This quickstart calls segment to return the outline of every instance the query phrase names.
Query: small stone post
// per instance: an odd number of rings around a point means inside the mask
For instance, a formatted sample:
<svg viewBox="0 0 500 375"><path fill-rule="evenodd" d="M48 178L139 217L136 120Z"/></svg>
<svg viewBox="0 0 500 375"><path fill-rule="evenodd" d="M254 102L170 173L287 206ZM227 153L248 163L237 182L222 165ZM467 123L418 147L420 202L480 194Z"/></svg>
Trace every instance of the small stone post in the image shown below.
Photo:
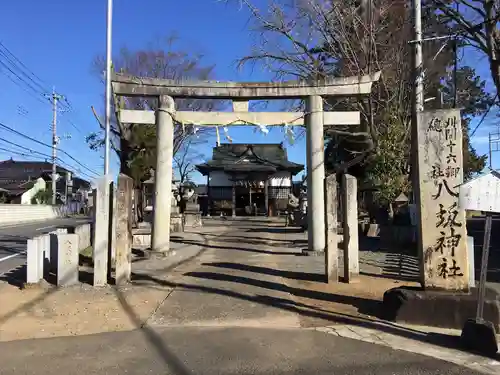
<svg viewBox="0 0 500 375"><path fill-rule="evenodd" d="M152 233L152 252L167 253L170 249L170 219L171 211L172 177L173 141L174 128L172 114L175 110L175 104L173 98L166 96L159 96L159 107L156 113L157 145L157 157L155 173L155 182Z"/></svg>
<svg viewBox="0 0 500 375"><path fill-rule="evenodd" d="M96 195L94 198L95 214L93 250L94 272L93 281L94 286L103 286L107 284L108 260L108 250L109 238L108 234L109 226L109 184L106 176L98 178L97 182Z"/></svg>
<svg viewBox="0 0 500 375"><path fill-rule="evenodd" d="M462 131L460 109L447 109L441 110L425 111L419 114L419 127L417 136L418 144L417 152L418 162L417 174L418 184L415 188L417 207L417 230L421 264L421 281L424 288L454 291L467 291L469 287L469 270L465 211L459 207L459 187L463 181Z"/></svg>
<svg viewBox="0 0 500 375"><path fill-rule="evenodd" d="M325 209L326 234L325 232L326 242L325 265L325 272L328 283L333 282L338 282L339 277L338 258L338 238L337 229L338 225L337 220L337 183L335 173L325 178L325 196L326 200Z"/></svg>
<svg viewBox="0 0 500 375"><path fill-rule="evenodd" d="M351 282L353 278L359 276L359 248L358 225L357 183L356 177L343 173L341 186L342 188L342 198L343 216L342 220L343 228L344 265L344 281L348 283Z"/></svg>
<svg viewBox="0 0 500 375"><path fill-rule="evenodd" d="M45 254L46 250L45 246L46 242L45 238L49 236L47 235L43 235L33 238L37 241L38 257L38 274L41 280L43 278L44 274Z"/></svg>
<svg viewBox="0 0 500 375"><path fill-rule="evenodd" d="M306 112L305 116L306 136L307 173L308 203L308 250L312 252L323 252L325 248L325 201L324 180L325 176L324 159L323 110L323 102L321 96L315 96L306 97Z"/></svg>
<svg viewBox="0 0 500 375"><path fill-rule="evenodd" d="M57 234L57 270L56 274L57 280L57 286L69 286L77 284L79 281L79 274L78 265L79 255L78 234Z"/></svg>
<svg viewBox="0 0 500 375"><path fill-rule="evenodd" d="M35 284L39 283L42 277L39 271L40 254L38 246L38 242L36 238L32 239L27 239L27 263L26 280L27 284Z"/></svg>
<svg viewBox="0 0 500 375"><path fill-rule="evenodd" d="M132 224L130 220L132 207L132 196L134 189L133 179L126 175L120 174L118 178L116 204L116 241L115 276L116 284L119 285L130 281L131 277L131 260L132 234L131 230Z"/></svg>

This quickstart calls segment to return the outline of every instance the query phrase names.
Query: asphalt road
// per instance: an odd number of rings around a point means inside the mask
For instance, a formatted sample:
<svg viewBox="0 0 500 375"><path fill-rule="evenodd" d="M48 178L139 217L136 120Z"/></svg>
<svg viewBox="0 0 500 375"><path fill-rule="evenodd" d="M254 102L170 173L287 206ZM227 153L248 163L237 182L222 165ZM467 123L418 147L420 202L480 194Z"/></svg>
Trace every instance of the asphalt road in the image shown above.
<svg viewBox="0 0 500 375"><path fill-rule="evenodd" d="M12 226L0 226L0 275L8 272L13 269L25 264L26 260L26 240L36 236L53 231L58 228L89 222L89 219L81 218L66 218L62 219L57 219L40 222L28 223Z"/></svg>
<svg viewBox="0 0 500 375"><path fill-rule="evenodd" d="M432 358L393 349L387 347L339 337L316 331L300 329L240 328L215 328L191 327L154 329L147 328L130 332L107 333L88 336L27 340L0 343L0 359L2 375L34 374L38 375L69 374L140 374L189 375L193 374L214 375L244 375L248 374L285 375L311 374L324 375L340 374L345 375L479 375L479 372Z"/></svg>

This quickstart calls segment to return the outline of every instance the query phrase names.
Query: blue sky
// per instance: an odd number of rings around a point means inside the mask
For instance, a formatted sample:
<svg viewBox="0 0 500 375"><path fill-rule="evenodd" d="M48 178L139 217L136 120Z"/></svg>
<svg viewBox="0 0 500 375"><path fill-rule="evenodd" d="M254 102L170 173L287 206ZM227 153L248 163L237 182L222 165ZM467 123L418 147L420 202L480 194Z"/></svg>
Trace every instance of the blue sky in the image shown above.
<svg viewBox="0 0 500 375"><path fill-rule="evenodd" d="M86 135L99 129L90 107L95 106L102 114L103 102L103 87L91 69L92 62L96 55L105 53L106 0L69 1L65 0L40 1L36 0L5 1L2 5L2 21L0 25L0 41L20 60L44 82L43 86L50 90L54 86L58 92L64 95L72 105L72 110L59 112L58 134L63 137L59 146L92 170L102 174L103 168L102 154L89 150L84 140ZM181 38L176 45L182 50L204 54L206 63L216 65L215 75L218 80L258 81L272 79L270 75L260 69L237 71L235 64L237 59L249 53L255 37L248 30L248 13L214 0L167 1L163 0L115 0L113 19L113 50L115 54L123 45L131 49L144 48L149 44L175 33ZM42 103L17 85L7 78L8 72L0 65L0 122L45 143L51 143L50 123L52 119L51 108L48 102ZM266 137L250 128L231 128L230 134L235 142L279 142L287 140L282 131L276 128ZM22 145L36 151L50 154L50 149L0 129L0 137ZM288 146L289 158L293 161L305 164L305 148L303 139L299 139L293 146ZM487 127L483 125L476 135L474 144L480 152L487 153ZM471 53L470 63L476 65L488 78L488 71L483 62ZM113 154L111 170L114 174L118 171L118 165ZM0 148L19 149L0 141ZM8 152L0 150L0 159L11 157ZM77 166L75 162L61 155L71 166ZM202 151L209 157L211 144ZM263 4L267 0L258 0L256 4ZM82 172L89 173L85 168L79 167ZM23 159L21 155L13 159ZM195 176L199 182L201 176ZM497 158L500 162L500 152Z"/></svg>

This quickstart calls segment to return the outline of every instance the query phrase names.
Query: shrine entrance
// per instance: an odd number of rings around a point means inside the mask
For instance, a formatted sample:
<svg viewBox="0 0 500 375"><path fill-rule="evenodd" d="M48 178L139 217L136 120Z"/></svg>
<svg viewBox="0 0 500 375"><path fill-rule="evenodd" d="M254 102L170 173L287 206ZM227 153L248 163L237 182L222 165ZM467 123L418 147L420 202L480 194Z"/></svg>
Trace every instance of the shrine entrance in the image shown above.
<svg viewBox="0 0 500 375"><path fill-rule="evenodd" d="M306 130L306 142L308 202L308 249L313 252L324 252L326 243L325 205L324 126L344 126L360 124L360 111L344 112L323 112L323 97L350 97L370 94L373 83L380 79L380 71L371 75L336 78L329 78L319 81L255 82L240 83L236 82L170 80L131 76L115 73L111 76L113 89L118 122L128 124L156 124L157 134L157 157L151 246L154 252L168 252L170 248L170 221L172 201L171 197L173 145L175 125L210 126L236 126L240 125L264 127L269 126L304 126ZM231 100L234 112L210 112L176 111L175 98ZM304 112L249 112L249 100L273 100L298 99L305 102ZM142 97L157 98L158 102L156 111L128 110L123 108L121 97ZM233 185L232 209L235 209L236 192ZM270 199L266 199L269 208Z"/></svg>
<svg viewBox="0 0 500 375"><path fill-rule="evenodd" d="M234 180L235 194L235 207L234 211L236 216L248 216L267 215L268 197L265 191L267 185L263 180L259 181L253 180Z"/></svg>

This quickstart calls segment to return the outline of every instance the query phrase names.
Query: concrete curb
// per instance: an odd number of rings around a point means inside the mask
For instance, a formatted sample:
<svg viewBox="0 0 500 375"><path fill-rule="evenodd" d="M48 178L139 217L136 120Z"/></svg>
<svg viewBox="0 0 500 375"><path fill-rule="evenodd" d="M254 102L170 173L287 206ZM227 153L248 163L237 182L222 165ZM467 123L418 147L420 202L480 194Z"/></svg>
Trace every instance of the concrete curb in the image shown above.
<svg viewBox="0 0 500 375"><path fill-rule="evenodd" d="M500 372L500 358L497 360L462 351L457 349L449 348L427 342L411 339L388 333L375 329L366 328L353 325L336 325L334 326L318 327L309 329L334 335L340 337L352 339L389 347L396 350L400 350L423 355L459 365L485 374L498 375ZM425 337L426 332L422 332L422 337ZM402 329L407 328L402 326Z"/></svg>

